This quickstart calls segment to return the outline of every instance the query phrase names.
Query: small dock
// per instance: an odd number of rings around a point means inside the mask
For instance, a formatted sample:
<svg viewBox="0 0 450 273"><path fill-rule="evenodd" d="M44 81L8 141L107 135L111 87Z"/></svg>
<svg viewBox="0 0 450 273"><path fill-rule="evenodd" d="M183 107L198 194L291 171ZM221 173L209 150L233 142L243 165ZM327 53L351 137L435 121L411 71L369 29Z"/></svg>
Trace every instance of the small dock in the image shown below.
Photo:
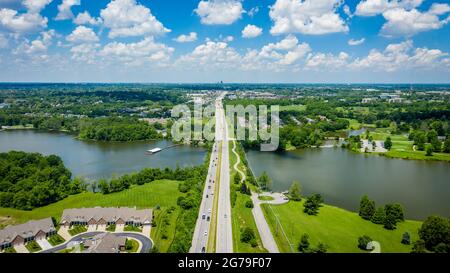
<svg viewBox="0 0 450 273"><path fill-rule="evenodd" d="M157 147L146 151L146 153L150 155L155 154L164 150L175 147L176 146L184 145L181 142L180 144L176 144L172 145L162 148Z"/></svg>

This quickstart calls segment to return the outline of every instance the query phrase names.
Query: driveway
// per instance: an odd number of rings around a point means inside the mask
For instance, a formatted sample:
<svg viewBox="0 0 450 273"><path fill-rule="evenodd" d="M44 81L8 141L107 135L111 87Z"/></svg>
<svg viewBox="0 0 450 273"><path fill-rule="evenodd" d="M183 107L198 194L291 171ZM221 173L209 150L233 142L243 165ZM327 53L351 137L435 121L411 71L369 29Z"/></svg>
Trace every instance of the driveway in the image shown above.
<svg viewBox="0 0 450 273"><path fill-rule="evenodd" d="M68 239L69 241L72 236L69 234L68 230L68 227L61 226L57 233L67 241Z"/></svg>
<svg viewBox="0 0 450 273"><path fill-rule="evenodd" d="M106 231L106 225L97 225L97 231Z"/></svg>
<svg viewBox="0 0 450 273"><path fill-rule="evenodd" d="M24 246L26 245L21 244L23 245L18 245L14 246L14 250L15 249L17 253L29 253L28 249Z"/></svg>
<svg viewBox="0 0 450 273"><path fill-rule="evenodd" d="M41 239L36 241L43 250L45 250L49 249L53 247L46 239Z"/></svg>
<svg viewBox="0 0 450 273"><path fill-rule="evenodd" d="M148 237L150 237L151 228L151 224L146 224L148 225L143 225L142 234Z"/></svg>
<svg viewBox="0 0 450 273"><path fill-rule="evenodd" d="M87 231L89 232L96 231L97 227L96 225L88 225L88 227Z"/></svg>
<svg viewBox="0 0 450 273"><path fill-rule="evenodd" d="M123 224L117 224L116 227L115 231L118 232L123 232L124 230L125 225Z"/></svg>
<svg viewBox="0 0 450 273"><path fill-rule="evenodd" d="M130 237L139 241L142 245L141 250L140 248L140 253L149 253L149 252L152 247L152 243L151 239L139 233L125 232L115 232L114 234L121 237ZM97 231L93 231L95 232L87 232L79 234L75 236L68 241L65 242L65 243L47 250L40 251L40 253L51 253L58 252L70 246L68 245L73 245L74 242L79 241L86 237L91 237L105 232Z"/></svg>

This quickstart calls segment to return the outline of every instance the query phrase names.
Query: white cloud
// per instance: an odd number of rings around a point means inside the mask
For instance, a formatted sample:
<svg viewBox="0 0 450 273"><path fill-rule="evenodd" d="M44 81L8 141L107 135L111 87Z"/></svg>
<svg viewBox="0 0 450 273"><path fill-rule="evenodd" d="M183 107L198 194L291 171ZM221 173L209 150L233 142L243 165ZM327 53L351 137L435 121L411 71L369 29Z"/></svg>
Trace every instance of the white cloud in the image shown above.
<svg viewBox="0 0 450 273"><path fill-rule="evenodd" d="M239 65L241 58L240 54L233 48L229 47L226 42L218 42L208 41L203 44L196 47L191 53L182 56L176 61L176 66L181 67L199 68L203 69L207 71L212 68L215 69L227 69L235 67Z"/></svg>
<svg viewBox="0 0 450 273"><path fill-rule="evenodd" d="M227 42L232 42L234 39L234 37L230 35L228 36L226 36L223 40L223 41L229 43Z"/></svg>
<svg viewBox="0 0 450 273"><path fill-rule="evenodd" d="M47 5L53 1L51 0L24 0L23 3L23 5L27 8L28 12L33 13L38 13Z"/></svg>
<svg viewBox="0 0 450 273"><path fill-rule="evenodd" d="M440 5L433 4L429 11L425 12L421 12L416 9L408 10L400 8L391 9L384 12L383 15L387 22L382 26L381 35L390 37L395 36L411 36L421 32L442 28L442 27L449 22L446 19L440 20L438 16L450 12L450 6L446 4L438 4Z"/></svg>
<svg viewBox="0 0 450 273"><path fill-rule="evenodd" d="M269 14L274 23L270 31L274 35L286 33L298 33L314 35L342 32L348 32L348 27L344 21L339 15L336 10L343 2L340 0L323 0L319 1L315 0L277 0L272 7L271 5Z"/></svg>
<svg viewBox="0 0 450 273"><path fill-rule="evenodd" d="M327 54L323 53L309 54L306 61L305 68L315 70L325 70L323 69L331 70L335 70L347 66L349 58L348 54L344 52L340 52L337 56L329 53Z"/></svg>
<svg viewBox="0 0 450 273"><path fill-rule="evenodd" d="M40 36L36 39L31 41L26 40L19 45L12 53L17 56L22 60L27 58L34 63L40 63L48 61L49 57L47 53L49 47L52 43L52 41L55 35L55 30L48 30L50 31L41 32Z"/></svg>
<svg viewBox="0 0 450 273"><path fill-rule="evenodd" d="M203 0L199 2L197 9L194 10L197 15L201 18L201 23L208 25L229 25L240 19L242 15L245 11L243 8L242 3L238 0L211 0L207 1Z"/></svg>
<svg viewBox="0 0 450 273"><path fill-rule="evenodd" d="M21 33L34 32L43 29L47 26L48 19L40 15L40 11L48 4L53 0L24 0L23 3L28 12L24 13L20 13L16 10L7 8L0 9L0 29L4 28L8 31L17 33Z"/></svg>
<svg viewBox="0 0 450 273"><path fill-rule="evenodd" d="M78 5L82 4L80 2L80 0L62 0L61 4L59 5L58 6L58 13L55 19L58 20L65 20L73 18L74 16L71 10L72 6Z"/></svg>
<svg viewBox="0 0 450 273"><path fill-rule="evenodd" d="M96 42L100 40L92 29L84 26L78 26L71 34L66 37L66 40L73 43Z"/></svg>
<svg viewBox="0 0 450 273"><path fill-rule="evenodd" d="M363 44L365 42L365 38L362 38L358 40L352 39L351 39L348 41L348 45L353 46L355 46Z"/></svg>
<svg viewBox="0 0 450 273"><path fill-rule="evenodd" d="M132 36L158 35L170 32L170 30L164 27L162 23L153 16L149 8L139 4L134 0L114 0L109 3L105 9L101 10L100 14L106 28L110 28L109 38Z"/></svg>
<svg viewBox="0 0 450 273"><path fill-rule="evenodd" d="M172 53L173 53L174 49L165 45L165 44L155 42L152 37L148 37L143 40L139 42L133 43L127 43L113 42L109 43L101 50L99 54L105 58L106 60L117 61L130 65L139 65L150 62L153 63L161 64L169 60Z"/></svg>
<svg viewBox="0 0 450 273"><path fill-rule="evenodd" d="M72 59L77 61L84 62L89 64L93 64L97 63L97 56L98 54L97 49L101 46L97 43L84 43L75 46L70 49L70 51L72 54Z"/></svg>
<svg viewBox="0 0 450 273"><path fill-rule="evenodd" d="M257 6L252 8L248 11L247 15L248 13L248 16L252 17L258 13L260 9L259 10L259 6Z"/></svg>
<svg viewBox="0 0 450 273"><path fill-rule="evenodd" d="M388 45L382 52L376 49L371 50L367 57L361 58L357 58L348 66L355 69L370 69L391 72L398 70L413 69L429 69L443 65L444 61L448 54L438 49L418 48L414 48L412 41L410 40L401 43Z"/></svg>
<svg viewBox="0 0 450 273"><path fill-rule="evenodd" d="M6 48L8 45L8 39L5 37L6 36L0 33L0 49L2 48Z"/></svg>
<svg viewBox="0 0 450 273"><path fill-rule="evenodd" d="M86 12L79 13L76 18L74 18L73 22L78 25L84 25L86 24L95 25L93 26L101 24L102 22L101 18L92 18L88 11L84 11Z"/></svg>
<svg viewBox="0 0 450 273"><path fill-rule="evenodd" d="M195 32L191 32L187 35L183 34L179 36L175 39L174 40L180 43L192 42L197 40L197 33Z"/></svg>
<svg viewBox="0 0 450 273"><path fill-rule="evenodd" d="M384 13L384 12L394 8L398 8L411 9L420 6L424 0L364 0L359 2L356 8L355 14L359 16L373 16Z"/></svg>
<svg viewBox="0 0 450 273"><path fill-rule="evenodd" d="M250 25L249 23L242 31L242 37L245 38L254 38L260 36L262 33L262 28L260 28L254 25Z"/></svg>

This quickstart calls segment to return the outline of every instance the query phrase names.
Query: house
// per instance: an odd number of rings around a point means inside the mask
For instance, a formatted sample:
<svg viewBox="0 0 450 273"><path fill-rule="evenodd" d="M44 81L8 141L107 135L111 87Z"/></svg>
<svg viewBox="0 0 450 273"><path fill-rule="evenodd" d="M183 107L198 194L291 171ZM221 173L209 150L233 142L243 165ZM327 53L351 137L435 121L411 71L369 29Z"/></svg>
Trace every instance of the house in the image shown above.
<svg viewBox="0 0 450 273"><path fill-rule="evenodd" d="M361 102L364 103L370 103L376 101L376 98L363 98Z"/></svg>
<svg viewBox="0 0 450 273"><path fill-rule="evenodd" d="M118 253L125 250L126 238L123 236L118 236L114 234L110 233L102 233L84 241L84 247L87 249L82 252L91 253Z"/></svg>
<svg viewBox="0 0 450 273"><path fill-rule="evenodd" d="M20 225L8 226L2 230L0 230L0 250L2 250L9 247L13 247L19 245L23 245L31 241L38 240L42 240L54 234L56 234L56 230L53 223L52 219L49 217L44 219L38 220L32 220Z"/></svg>
<svg viewBox="0 0 450 273"><path fill-rule="evenodd" d="M113 207L104 208L102 207L96 207L92 208L86 208L68 209L64 210L61 219L61 225L68 227L72 225L109 225L113 224L118 225L132 225L137 226L150 225L152 220L152 210L150 209L137 210L136 208L120 207L119 208Z"/></svg>

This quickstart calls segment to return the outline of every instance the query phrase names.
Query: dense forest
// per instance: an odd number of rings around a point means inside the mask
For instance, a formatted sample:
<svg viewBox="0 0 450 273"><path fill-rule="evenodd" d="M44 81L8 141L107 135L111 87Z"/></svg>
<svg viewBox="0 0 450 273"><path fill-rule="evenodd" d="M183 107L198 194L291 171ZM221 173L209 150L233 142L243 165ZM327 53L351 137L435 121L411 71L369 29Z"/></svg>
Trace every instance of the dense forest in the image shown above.
<svg viewBox="0 0 450 273"><path fill-rule="evenodd" d="M71 194L75 194L81 192L84 188L83 183L77 179L71 180L71 173L64 165L61 159L56 155L43 156L37 153L29 153L13 151L6 153L0 153L0 206L28 210L55 202L64 198Z"/></svg>

